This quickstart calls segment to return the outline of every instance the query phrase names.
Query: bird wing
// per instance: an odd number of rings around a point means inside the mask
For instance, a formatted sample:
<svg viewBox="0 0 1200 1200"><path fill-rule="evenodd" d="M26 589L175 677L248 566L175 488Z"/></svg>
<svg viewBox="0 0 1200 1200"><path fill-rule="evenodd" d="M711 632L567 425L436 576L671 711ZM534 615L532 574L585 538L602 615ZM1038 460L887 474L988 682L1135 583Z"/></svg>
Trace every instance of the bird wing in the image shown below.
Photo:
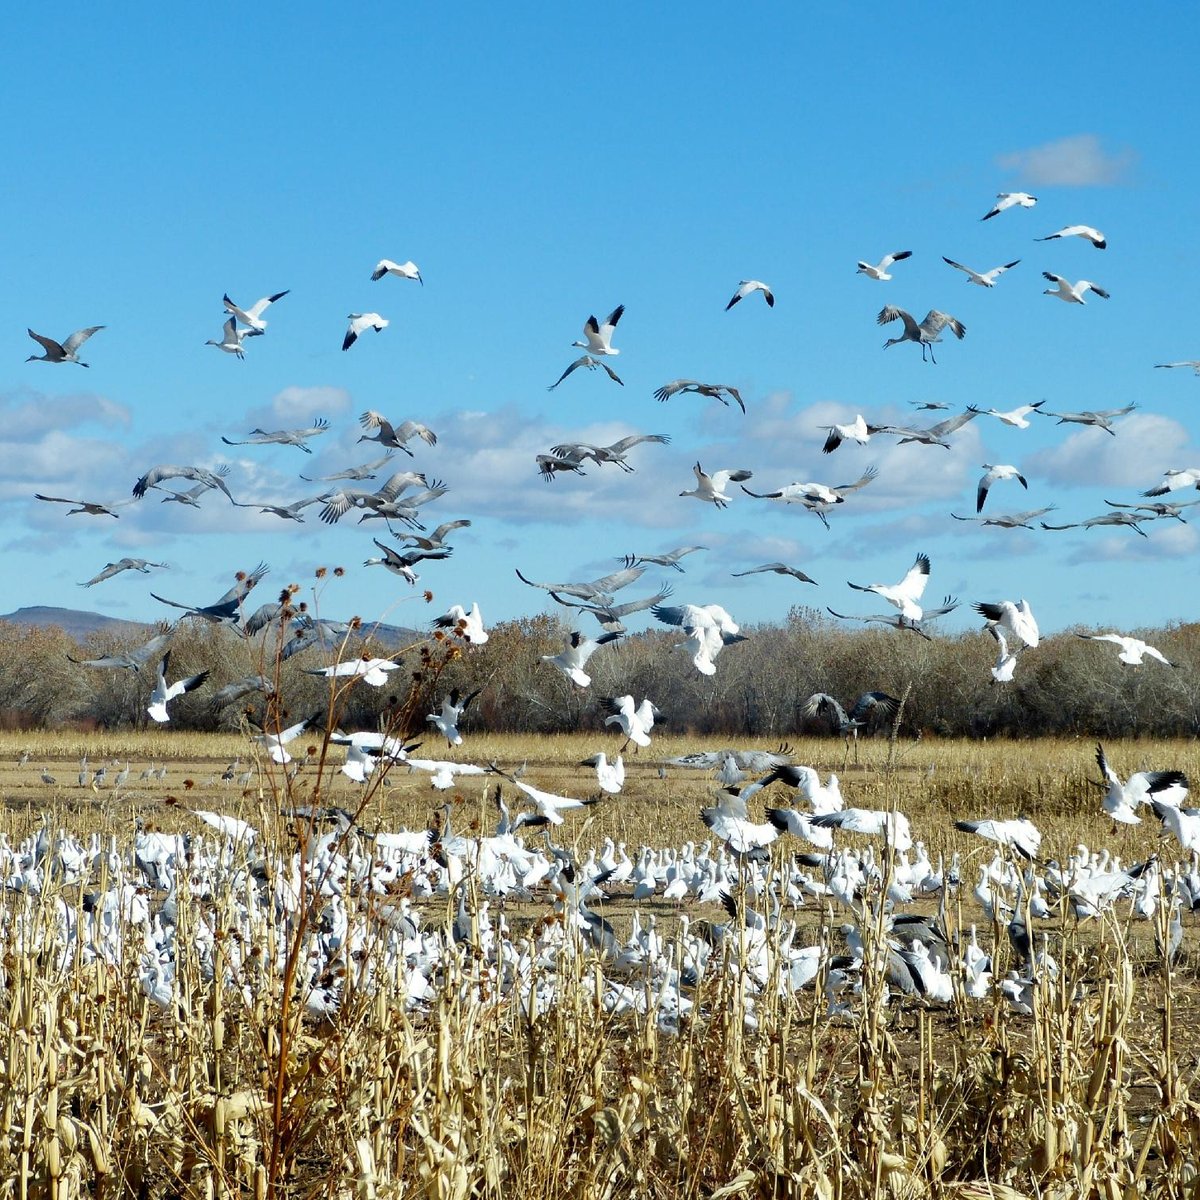
<svg viewBox="0 0 1200 1200"><path fill-rule="evenodd" d="M101 324L79 330L71 334L63 344L62 349L68 355L72 355L96 332L104 328Z"/></svg>
<svg viewBox="0 0 1200 1200"><path fill-rule="evenodd" d="M881 310L877 317L877 325L883 325L898 319L903 322L906 334L912 337L918 337L920 331L916 321L909 313L894 306L888 305Z"/></svg>
<svg viewBox="0 0 1200 1200"><path fill-rule="evenodd" d="M878 468L870 465L859 478L854 482L836 485L832 490L839 493L851 491L860 489L866 486L878 476Z"/></svg>

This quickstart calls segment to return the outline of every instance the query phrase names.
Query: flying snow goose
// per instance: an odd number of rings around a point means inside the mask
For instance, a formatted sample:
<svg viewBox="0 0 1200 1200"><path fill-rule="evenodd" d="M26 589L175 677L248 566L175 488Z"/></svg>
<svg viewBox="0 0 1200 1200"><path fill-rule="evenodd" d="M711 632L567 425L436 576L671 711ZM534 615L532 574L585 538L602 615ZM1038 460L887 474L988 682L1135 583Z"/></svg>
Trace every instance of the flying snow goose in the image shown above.
<svg viewBox="0 0 1200 1200"><path fill-rule="evenodd" d="M153 568L162 569L167 569L168 564L152 562L138 558L123 557L114 563L110 562L94 577L78 586L90 587L111 578L120 573L131 570L146 574Z"/></svg>
<svg viewBox="0 0 1200 1200"><path fill-rule="evenodd" d="M743 788L743 795L747 800L757 791L775 782L782 782L796 790L808 804L812 814L818 814L841 810L845 805L837 775L831 773L827 782L822 785L818 772L810 766L785 763L774 768L766 776Z"/></svg>
<svg viewBox="0 0 1200 1200"><path fill-rule="evenodd" d="M604 722L605 726L616 724L626 736L626 742L622 749L631 741L639 748L650 745L651 741L650 733L656 719L661 715L656 707L648 698L644 698L640 705L635 705L632 694L601 699L601 706L609 713Z"/></svg>
<svg viewBox="0 0 1200 1200"><path fill-rule="evenodd" d="M796 482L770 493L756 493L743 486L741 490L754 497L780 500L784 503L798 503L806 507L825 506L844 503L847 493L864 488L878 476L878 469L870 465L856 481L833 486L815 482Z"/></svg>
<svg viewBox="0 0 1200 1200"><path fill-rule="evenodd" d="M349 325L343 340L342 350L346 351L355 343L359 336L368 329L373 329L377 334L389 325L389 320L376 313L351 313L348 318Z"/></svg>
<svg viewBox="0 0 1200 1200"><path fill-rule="evenodd" d="M899 319L903 325L903 332L899 337L887 339L884 344L884 349L903 342L910 341L921 345L923 362L928 351L929 360L936 364L933 354L933 345L941 341L941 331L948 327L958 340L962 340L966 334L966 327L954 316L938 310L930 310L919 324L910 313L890 305L884 307L877 316L877 324L884 325Z"/></svg>
<svg viewBox="0 0 1200 1200"><path fill-rule="evenodd" d="M554 383L547 388L547 390L554 390L570 375L579 368L585 368L590 371L594 371L598 367L602 367L612 381L624 387L623 382L612 367L601 359L594 358L590 353L585 353L571 363ZM619 351L611 351L615 354Z"/></svg>
<svg viewBox="0 0 1200 1200"><path fill-rule="evenodd" d="M362 656L357 658L343 660L326 667L305 669L305 674L333 679L360 679L365 683L374 687L382 687L386 685L391 673L400 669L402 664L396 660L385 658Z"/></svg>
<svg viewBox="0 0 1200 1200"><path fill-rule="evenodd" d="M1115 633L1093 634L1076 633L1076 636L1084 639L1112 643L1120 648L1119 661L1128 665L1142 665L1143 658L1147 656L1170 667L1176 667L1180 665L1170 661L1158 649L1139 639L1129 636Z"/></svg>
<svg viewBox="0 0 1200 1200"><path fill-rule="evenodd" d="M739 627L726 610L718 604L669 606L658 604L651 609L653 614L660 622L681 627L689 636L689 640L682 644L692 656L693 663L702 674L715 675L715 659L725 646L745 639L740 633Z"/></svg>
<svg viewBox="0 0 1200 1200"><path fill-rule="evenodd" d="M1188 796L1188 781L1186 775L1178 770L1134 772L1123 782L1107 761L1102 744L1096 744L1096 760L1101 772L1106 793L1103 803L1104 811L1122 823L1138 823L1135 810L1142 805L1149 806L1153 800L1172 807L1180 807Z"/></svg>
<svg viewBox="0 0 1200 1200"><path fill-rule="evenodd" d="M1039 632L1036 620L1027 601L1023 598L1017 602L1006 600L994 603L980 602L975 604L974 608L987 622L997 624L1017 637L1029 647L1037 647L1039 640Z"/></svg>
<svg viewBox="0 0 1200 1200"><path fill-rule="evenodd" d="M378 281L388 274L408 280L415 280L423 286L423 279L419 269L415 263L410 260L400 264L385 258L380 260L372 271L371 280Z"/></svg>
<svg viewBox="0 0 1200 1200"><path fill-rule="evenodd" d="M961 831L972 833L1006 847L1010 847L1027 860L1035 860L1040 851L1042 833L1026 818L1008 819L960 820L955 822L955 828Z"/></svg>
<svg viewBox="0 0 1200 1200"><path fill-rule="evenodd" d="M260 428L253 429L246 439L232 440L222 435L221 440L227 445L255 445L274 444L295 446L304 452L311 454L313 450L305 444L306 440L326 432L329 428L329 420L320 417L309 427L302 429L271 431L265 431Z"/></svg>
<svg viewBox="0 0 1200 1200"><path fill-rule="evenodd" d="M61 343L35 332L31 329L27 329L28 336L40 344L45 352L42 356L31 355L25 361L40 361L52 363L74 363L86 368L89 364L81 361L77 355L84 343L96 332L106 327L98 325L79 330L73 333Z"/></svg>
<svg viewBox="0 0 1200 1200"><path fill-rule="evenodd" d="M459 689L455 688L443 699L440 711L428 714L426 718L446 739L449 747L460 745L464 742L458 726L470 703L482 692L481 688L476 689L464 697Z"/></svg>
<svg viewBox="0 0 1200 1200"><path fill-rule="evenodd" d="M1028 414L1039 410L1046 400L1040 400L1034 403L1022 405L1012 410L1001 411L991 408L984 410L978 410L983 415L992 416L1008 426L1022 429L1029 428L1031 423L1028 419Z"/></svg>
<svg viewBox="0 0 1200 1200"><path fill-rule="evenodd" d="M750 819L746 802L740 795L736 786L720 791L717 805L702 809L700 815L703 822L732 854L739 856L749 854L770 844L779 837L780 830L769 822L756 823Z"/></svg>
<svg viewBox="0 0 1200 1200"><path fill-rule="evenodd" d="M692 379L677 379L658 388L654 393L654 398L660 402L665 402L673 396L682 393L693 393L717 400L729 408L729 399L733 399L745 414L746 407L738 389L730 385L702 383Z"/></svg>
<svg viewBox="0 0 1200 1200"><path fill-rule="evenodd" d="M487 769L490 773L499 774L513 784L537 809L538 815L554 826L564 824L563 812L579 809L597 803L598 797L579 799L548 793L526 783L515 775L502 771L493 761Z"/></svg>
<svg viewBox="0 0 1200 1200"><path fill-rule="evenodd" d="M1200 360L1185 360L1167 363L1155 364L1155 369L1166 369L1185 368L1192 369L1196 375L1200 376Z"/></svg>
<svg viewBox="0 0 1200 1200"><path fill-rule="evenodd" d="M918 554L913 565L899 583L894 585L879 584L859 585L848 582L848 586L856 590L878 594L899 610L904 617L911 621L920 622L924 612L917 602L923 594L930 574L930 560L926 554Z"/></svg>
<svg viewBox="0 0 1200 1200"><path fill-rule="evenodd" d="M210 672L206 670L192 676L180 679L168 685L166 678L171 653L168 649L158 664L155 684L146 710L151 719L159 723L165 723L170 720L166 705L173 699L199 687L208 679Z"/></svg>
<svg viewBox="0 0 1200 1200"><path fill-rule="evenodd" d="M1043 270L1043 277L1056 286L1044 290L1043 294L1051 295L1068 303L1076 303L1082 305L1086 303L1083 297L1086 292L1090 291L1102 298L1109 299L1110 295L1107 291L1091 281L1081 279L1075 283L1071 283L1063 277Z"/></svg>
<svg viewBox="0 0 1200 1200"><path fill-rule="evenodd" d="M853 422L846 424L834 424L827 427L827 436L822 449L825 454L833 453L845 440L852 440L861 445L868 444L871 433L862 414L858 414Z"/></svg>
<svg viewBox="0 0 1200 1200"><path fill-rule="evenodd" d="M876 281L887 281L893 277L887 270L895 263L910 258L913 252L906 250L885 255L878 264L872 265L864 261L858 261L856 273L861 273Z"/></svg>
<svg viewBox="0 0 1200 1200"><path fill-rule="evenodd" d="M230 317L222 326L222 340L208 339L204 344L214 346L224 352L244 360L245 356L243 345L245 338L250 335L252 331L248 329L237 329L236 317Z"/></svg>
<svg viewBox="0 0 1200 1200"><path fill-rule="evenodd" d="M1090 242L1095 248L1103 250L1107 247L1107 240L1101 232L1094 228L1086 225L1077 224L1065 227L1049 235L1033 240L1040 241L1054 240L1070 237L1081 237Z"/></svg>
<svg viewBox="0 0 1200 1200"><path fill-rule="evenodd" d="M488 642L489 636L484 627L482 616L478 602L474 602L470 611L466 611L463 606L458 604L452 605L444 615L434 619L432 625L437 629L448 630L472 645L480 645Z"/></svg>
<svg viewBox="0 0 1200 1200"><path fill-rule="evenodd" d="M280 765L286 765L293 760L286 748L287 744L311 727L312 718L308 718L276 732L264 730L261 734L255 736L253 740L265 747L272 761Z"/></svg>
<svg viewBox="0 0 1200 1200"><path fill-rule="evenodd" d="M711 502L718 508L726 508L732 498L724 490L730 482L740 482L752 478L752 472L744 469L724 469L709 474L704 471L698 460L693 468L697 483L696 489L680 491L680 497L692 497L704 502Z"/></svg>
<svg viewBox="0 0 1200 1200"><path fill-rule="evenodd" d="M1006 464L983 464L985 472L978 483L976 496L977 504L977 513L981 512L991 486L997 481L1014 479L1018 482L1027 490L1028 485L1026 480L1017 467Z"/></svg>
<svg viewBox="0 0 1200 1200"><path fill-rule="evenodd" d="M1165 472L1162 483L1141 493L1147 497L1153 497L1167 494L1174 491L1195 487L1200 489L1200 468L1189 468L1185 469L1169 469Z"/></svg>
<svg viewBox="0 0 1200 1200"><path fill-rule="evenodd" d="M594 315L590 315L583 328L585 340L572 342L573 346L583 348L593 357L615 356L621 352L611 346L612 338L626 307L622 304L616 307L601 324Z"/></svg>
<svg viewBox="0 0 1200 1200"><path fill-rule="evenodd" d="M542 655L541 659L552 664L563 674L579 687L586 688L591 684L591 678L583 669L592 655L602 646L617 641L622 635L618 633L610 633L604 634L593 640L578 630L565 635L563 651L556 655Z"/></svg>
<svg viewBox="0 0 1200 1200"><path fill-rule="evenodd" d="M803 583L816 584L814 580L801 570L779 562L765 564L739 572L731 572L731 577L742 577L764 573L772 573L786 576L790 576Z"/></svg>
<svg viewBox="0 0 1200 1200"><path fill-rule="evenodd" d="M1031 208L1036 204L1037 198L1025 192L1001 193L997 195L996 202L989 212L980 219L985 221L994 217L1006 210L1016 206Z"/></svg>
<svg viewBox="0 0 1200 1200"><path fill-rule="evenodd" d="M1018 265L1021 260L1014 260L981 273L976 271L969 267L943 256L943 261L952 267L964 273L969 283L988 288L994 287L996 279L1002 274Z"/></svg>
<svg viewBox="0 0 1200 1200"><path fill-rule="evenodd" d="M774 307L775 301L773 293L768 284L755 280L741 280L738 287L733 296L726 305L725 311L729 311L732 307L748 296L756 292L762 293L768 307Z"/></svg>
<svg viewBox="0 0 1200 1200"><path fill-rule="evenodd" d="M911 849L913 844L910 825L903 813L851 808L812 816L811 823L818 828L841 829L870 836L882 836L894 850L901 853Z"/></svg>
<svg viewBox="0 0 1200 1200"><path fill-rule="evenodd" d="M288 289L260 299L248 309L243 309L234 303L226 293L223 298L224 308L239 322L248 328L250 336L262 335L265 331L267 323L261 316L269 306L288 294Z"/></svg>
<svg viewBox="0 0 1200 1200"><path fill-rule="evenodd" d="M1011 650L1001 626L995 624L991 624L986 627L998 644L996 663L990 669L994 683L1007 683L1013 680L1018 657L1024 648L1023 644Z"/></svg>
<svg viewBox="0 0 1200 1200"><path fill-rule="evenodd" d="M421 578L411 569L418 563L425 560L438 560L448 558L453 552L451 547L428 551L416 549L401 553L374 538L374 543L383 553L383 557L374 557L364 560L364 566L373 565L382 565L388 570L404 578L410 585L414 585Z"/></svg>

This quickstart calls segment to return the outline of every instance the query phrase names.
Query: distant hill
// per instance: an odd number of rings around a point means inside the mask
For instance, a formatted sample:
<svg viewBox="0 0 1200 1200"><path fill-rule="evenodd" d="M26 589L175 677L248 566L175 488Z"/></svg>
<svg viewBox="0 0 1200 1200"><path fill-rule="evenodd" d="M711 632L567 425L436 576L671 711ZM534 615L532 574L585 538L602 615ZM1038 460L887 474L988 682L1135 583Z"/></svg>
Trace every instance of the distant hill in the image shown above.
<svg viewBox="0 0 1200 1200"><path fill-rule="evenodd" d="M119 633L139 633L151 628L145 623L110 617L96 612L48 606L28 606L0 616L0 621L18 625L41 627L58 626L75 639L81 641L94 632Z"/></svg>
<svg viewBox="0 0 1200 1200"><path fill-rule="evenodd" d="M81 642L91 634L97 632L120 634L148 634L154 627L149 623L126 620L107 616L97 612L48 606L28 606L0 616L0 621L18 625L41 627L58 626L74 639ZM401 647L421 639L424 635L412 629L385 624L377 626L364 623L363 634L369 633L379 645L391 649Z"/></svg>

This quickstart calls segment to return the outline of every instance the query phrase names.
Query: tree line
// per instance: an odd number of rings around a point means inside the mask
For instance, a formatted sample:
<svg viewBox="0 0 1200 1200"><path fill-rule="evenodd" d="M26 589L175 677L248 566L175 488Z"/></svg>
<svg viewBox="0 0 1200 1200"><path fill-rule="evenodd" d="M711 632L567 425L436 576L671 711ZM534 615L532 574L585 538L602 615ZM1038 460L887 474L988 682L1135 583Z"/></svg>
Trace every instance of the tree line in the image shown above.
<svg viewBox="0 0 1200 1200"><path fill-rule="evenodd" d="M480 692L465 727L527 734L604 728L602 698L627 694L652 698L671 732L771 738L829 730L829 721L802 717L801 705L813 692L827 692L847 707L868 689L908 695L900 734L957 737L1068 735L1103 736L1193 736L1200 732L1200 624L1182 624L1140 633L1179 667L1122 665L1112 645L1083 641L1071 629L1022 654L1012 683L994 684L995 641L982 631L926 639L909 631L849 627L809 608L793 608L783 622L742 628L748 639L723 651L714 677L700 676L682 648L680 630L653 628L599 649L589 662L592 686L581 690L541 657L559 652L571 627L550 614L497 623L484 646L466 646L444 666L432 634L399 652L405 669L394 673L385 689L357 685L340 715L343 724L371 728L406 700L415 674L436 699L452 688ZM0 623L0 723L9 728L115 727L145 724L145 701L153 684L156 662L135 671L88 668L69 661L133 649L146 635L92 634L80 645L61 629ZM340 657L396 653L372 642L368 625L354 639L311 648L277 663L278 638L271 631L247 640L225 626L179 624L172 642L171 678L210 670L206 686L172 703L172 725L188 730L228 729L263 713L263 698L255 693L218 708L210 699L223 685L258 672L278 681L284 711L298 717L321 712L329 700L328 680L306 672Z"/></svg>

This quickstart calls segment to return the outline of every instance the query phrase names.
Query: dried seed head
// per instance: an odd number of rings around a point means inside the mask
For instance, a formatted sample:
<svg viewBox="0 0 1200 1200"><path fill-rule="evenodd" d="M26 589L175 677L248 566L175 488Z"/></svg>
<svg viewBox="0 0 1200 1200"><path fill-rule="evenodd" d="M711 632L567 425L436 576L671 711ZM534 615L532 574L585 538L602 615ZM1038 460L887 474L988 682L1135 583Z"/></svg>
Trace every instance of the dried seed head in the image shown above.
<svg viewBox="0 0 1200 1200"><path fill-rule="evenodd" d="M339 578L345 576L345 569L340 566L334 568L334 575Z"/></svg>
<svg viewBox="0 0 1200 1200"><path fill-rule="evenodd" d="M327 568L321 566L316 569L315 574L316 579L323 579L327 573Z"/></svg>

